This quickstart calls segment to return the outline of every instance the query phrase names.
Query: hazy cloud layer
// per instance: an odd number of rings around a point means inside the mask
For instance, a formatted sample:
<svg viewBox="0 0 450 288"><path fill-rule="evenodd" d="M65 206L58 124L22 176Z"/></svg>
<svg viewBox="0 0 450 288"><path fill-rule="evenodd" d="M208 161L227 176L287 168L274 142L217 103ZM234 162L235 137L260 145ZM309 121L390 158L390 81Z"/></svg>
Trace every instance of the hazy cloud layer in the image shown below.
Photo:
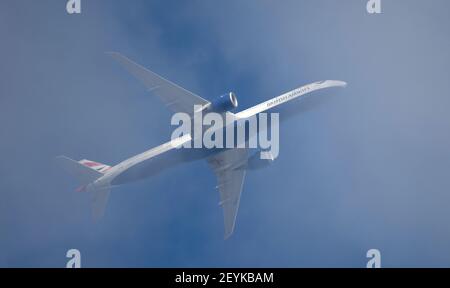
<svg viewBox="0 0 450 288"><path fill-rule="evenodd" d="M367 15L364 1L257 1L197 1L182 4L178 1L83 1L82 15L67 15L64 1L23 1L0 2L0 151L2 160L0 164L0 266L65 266L65 252L71 248L80 249L84 266L365 266L365 252L373 247L381 250L383 266L450 266L449 186L449 85L450 50L448 1L383 1L383 15ZM78 160L84 158L113 164L161 143L171 137L170 114L133 79L105 55L104 51L118 51L189 89L209 99L231 90L237 94L242 109L307 83L327 79L339 79L350 83L346 89L319 92L289 110L281 110L281 119L288 118L281 127L280 157L270 168L249 174L244 187L235 235L223 242L223 223L214 176L203 161L171 170L159 177L114 189L105 219L98 223L91 222L89 195L72 192L78 183L54 166L53 157L63 154Z"/></svg>

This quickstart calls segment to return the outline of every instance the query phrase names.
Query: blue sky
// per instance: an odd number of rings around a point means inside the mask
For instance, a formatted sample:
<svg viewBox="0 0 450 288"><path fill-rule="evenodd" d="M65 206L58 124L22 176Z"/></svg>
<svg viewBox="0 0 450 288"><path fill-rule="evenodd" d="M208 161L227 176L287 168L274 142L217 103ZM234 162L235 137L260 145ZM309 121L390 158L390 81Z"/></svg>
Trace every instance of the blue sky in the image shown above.
<svg viewBox="0 0 450 288"><path fill-rule="evenodd" d="M380 249L384 267L450 266L450 186L449 85L450 50L448 1L383 1L383 15L368 15L363 0L267 1L82 1L82 15L67 15L64 1L19 1L0 2L0 184L0 267L65 267L65 252L71 248L80 249L84 267L365 267L367 249ZM223 222L214 176L203 161L175 168L155 178L121 187L113 191L105 217L98 224L91 221L89 195L72 192L78 183L53 164L54 157L63 154L75 159L88 159L113 164L168 140L172 131L169 112L136 81L105 55L105 51L118 51L205 98L211 99L231 90L235 92L243 109L307 83L325 79L339 79L350 83L346 89L322 91L296 105L297 114L281 114L280 155L276 162L265 170L249 173L244 186L235 234L228 241L223 241Z"/></svg>

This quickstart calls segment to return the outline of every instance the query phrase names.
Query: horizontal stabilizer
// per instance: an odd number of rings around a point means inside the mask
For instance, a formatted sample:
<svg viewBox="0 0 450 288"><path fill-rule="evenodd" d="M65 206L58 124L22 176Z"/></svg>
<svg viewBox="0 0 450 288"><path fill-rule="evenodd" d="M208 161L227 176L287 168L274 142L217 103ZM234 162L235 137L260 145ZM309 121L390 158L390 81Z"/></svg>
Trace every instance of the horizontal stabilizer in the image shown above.
<svg viewBox="0 0 450 288"><path fill-rule="evenodd" d="M60 166L70 174L76 178L81 184L85 185L93 182L104 175L100 172L83 164L69 158L65 156L58 156L56 160L57 160Z"/></svg>
<svg viewBox="0 0 450 288"><path fill-rule="evenodd" d="M102 218L105 212L111 189L111 186L97 187L92 186L90 185L87 192L91 192L92 202L92 215L95 221L97 221L101 218Z"/></svg>
<svg viewBox="0 0 450 288"><path fill-rule="evenodd" d="M80 191L88 191L92 196L92 212L94 220L100 219L104 213L111 189L111 185L99 186L94 182L99 178L103 176L104 171L110 168L110 166L85 159L80 161L76 161L64 156L58 156L57 160L62 168L75 177L81 182L82 186Z"/></svg>

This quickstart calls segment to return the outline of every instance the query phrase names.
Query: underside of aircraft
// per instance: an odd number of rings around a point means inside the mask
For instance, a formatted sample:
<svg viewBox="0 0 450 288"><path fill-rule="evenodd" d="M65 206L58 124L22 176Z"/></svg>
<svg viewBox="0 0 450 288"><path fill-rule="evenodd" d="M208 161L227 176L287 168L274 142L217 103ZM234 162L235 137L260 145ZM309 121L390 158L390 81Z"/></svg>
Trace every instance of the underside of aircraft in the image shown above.
<svg viewBox="0 0 450 288"><path fill-rule="evenodd" d="M248 148L219 149L199 156L186 149L176 149L193 140L192 135L188 134L132 157L114 166L103 164L85 159L76 161L64 156L57 157L63 168L76 177L82 185L77 191L86 191L92 193L94 218L100 218L104 213L108 198L112 187L157 174L165 168L182 163L205 158L217 177L217 188L220 194L220 205L223 209L224 216L225 238L229 237L234 230L242 190L246 173L248 169L260 168L273 161L273 158L262 161L250 153ZM332 87L345 87L346 83L341 81L329 80L312 83L288 92L267 101L235 114L230 111L238 106L237 96L231 92L219 97L214 101L209 101L167 80L118 53L108 53L129 72L144 84L148 91L160 98L167 108L174 112L184 112L191 115L195 113L194 106L203 111L213 111L221 113L237 121L242 119L246 119L279 105L317 90Z"/></svg>

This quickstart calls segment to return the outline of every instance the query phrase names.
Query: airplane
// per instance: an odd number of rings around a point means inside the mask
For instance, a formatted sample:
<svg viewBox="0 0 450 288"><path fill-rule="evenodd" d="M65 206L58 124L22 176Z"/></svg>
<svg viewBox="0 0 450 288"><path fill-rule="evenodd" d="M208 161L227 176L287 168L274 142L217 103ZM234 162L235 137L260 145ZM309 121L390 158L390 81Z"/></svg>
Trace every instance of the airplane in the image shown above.
<svg viewBox="0 0 450 288"><path fill-rule="evenodd" d="M58 163L69 173L76 177L82 185L77 191L86 191L92 195L92 208L93 216L96 220L103 216L110 193L111 188L127 183L153 176L173 166L205 158L216 175L220 196L220 205L223 209L224 219L224 239L229 238L234 231L239 204L244 181L247 170L258 169L271 163L274 159L261 159L250 154L250 149L246 148L218 149L179 149L184 144L194 139L191 135L187 134L171 140L161 145L141 153L112 166L85 159L77 161L64 156L57 157ZM139 80L152 94L157 96L172 112L184 112L192 115L194 105L208 111L212 110L232 118L234 126L238 120L244 120L282 104L320 89L335 87L344 87L348 84L342 81L334 80L328 80L316 82L300 87L252 107L237 113L229 112L238 106L236 95L231 92L211 102L171 82L120 54L116 52L107 53L120 64L131 74Z"/></svg>

